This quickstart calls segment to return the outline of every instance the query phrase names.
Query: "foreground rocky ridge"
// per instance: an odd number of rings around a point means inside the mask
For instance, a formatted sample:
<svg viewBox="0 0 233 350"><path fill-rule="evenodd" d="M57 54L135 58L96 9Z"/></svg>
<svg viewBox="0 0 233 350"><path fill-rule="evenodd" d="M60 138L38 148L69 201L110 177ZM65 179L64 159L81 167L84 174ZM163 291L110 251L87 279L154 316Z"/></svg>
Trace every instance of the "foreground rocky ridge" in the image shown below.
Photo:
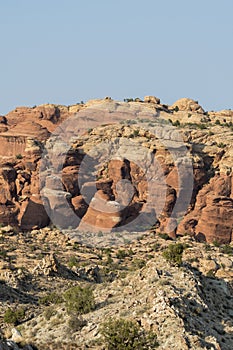
<svg viewBox="0 0 233 350"><path fill-rule="evenodd" d="M102 324L110 318L132 320L138 323L143 330L156 335L159 345L157 349L166 350L174 348L174 343L178 350L193 349L193 350L206 349L231 350L233 338L233 301L232 297L233 285L233 245L220 246L198 243L190 236L178 237L174 242L165 235L159 235L149 232L129 244L118 247L108 247L101 249L82 246L57 229L47 228L26 233L16 233L9 227L5 227L1 232L0 281L1 285L0 294L0 325L2 337L9 340L0 340L0 350L35 349L106 349L107 345L101 333ZM77 312L71 314L67 311L65 300L59 300L66 290L74 286L89 287L93 289L95 301L95 309L82 315ZM171 244L182 245L184 250L181 264L166 260L164 254ZM21 315L16 323L9 316L9 308L15 312L21 309Z"/></svg>
<svg viewBox="0 0 233 350"><path fill-rule="evenodd" d="M182 99L169 106L160 103L159 99L148 95L144 101L128 99L124 102L115 101L110 98L90 101L85 104L78 104L73 106L45 105L31 108L20 107L0 118L0 182L1 186L0 201L0 223L13 225L23 230L44 227L49 224L54 210L59 218L58 227L67 222L74 228L77 223L74 213L80 218L78 224L80 230L100 230L116 228L131 222L144 210L149 219L148 225L156 227L158 232L168 232L173 238L178 234L189 234L201 241L227 243L232 242L233 210L232 149L233 135L232 127L233 119L233 112L229 110L217 112L206 112L197 102L190 99ZM68 152L62 169L62 186L49 169L41 169L41 159L46 141L59 125L63 126L63 122L73 117L74 113L84 120L91 115L93 128L88 130L78 141L74 139ZM192 197L185 213L177 210L173 219L173 229L168 230L169 218L179 197L183 195L184 201L187 189L179 184L178 169L164 138L161 143L160 130L174 126L166 135L173 148L180 147L174 132L174 128L183 139L183 143L189 151L192 159L194 184ZM147 208L148 185L145 171L137 164L137 160L143 161L147 169L153 164L157 165L158 177L164 177L165 186L161 181L155 184L153 188L160 189L162 194L166 194L165 199L157 198L157 203L162 199L159 217L152 213L155 208ZM84 174L85 183L79 184L79 170L84 156L93 150L99 161L93 172L94 182ZM100 150L103 142L114 147L120 147L118 157L107 162ZM43 186L50 192L50 199L45 210L41 197ZM112 204L127 208L120 211L111 211ZM61 198L65 198L72 212L61 204ZM89 206L93 186L98 188ZM134 187L130 187L121 180L128 180ZM45 182L41 185L39 181L41 174ZM149 152L145 157L142 148ZM123 195L119 197L117 191Z"/></svg>

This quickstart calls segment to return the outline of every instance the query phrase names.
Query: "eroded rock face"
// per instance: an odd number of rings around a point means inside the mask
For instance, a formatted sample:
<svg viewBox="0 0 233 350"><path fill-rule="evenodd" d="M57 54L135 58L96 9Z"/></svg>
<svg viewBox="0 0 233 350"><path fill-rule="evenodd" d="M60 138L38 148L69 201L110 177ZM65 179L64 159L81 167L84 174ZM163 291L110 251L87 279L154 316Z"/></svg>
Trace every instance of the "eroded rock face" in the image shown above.
<svg viewBox="0 0 233 350"><path fill-rule="evenodd" d="M233 210L232 160L233 159L232 146L233 138L230 130L233 120L233 115L231 111L212 112L207 116L203 109L196 101L189 99L178 100L168 109L161 109L160 100L153 96L146 96L143 102L139 101L127 103L119 102L109 99L89 101L86 105L65 106L45 105L32 108L20 107L0 118L0 221L5 224L12 224L24 230L43 227L49 224L50 220L55 218L61 227L67 226L100 230L110 229L132 222L143 210L149 219L148 225L154 225L162 232L166 232L169 225L169 219L180 193L185 197L186 188L180 182L178 171L169 149L159 138L156 123L153 133L145 129L160 117L166 126L166 121L179 119L184 126L179 131L184 136L184 144L190 149L193 165L194 187L190 205L185 216L178 211L172 221L173 228L169 234L174 238L177 232L181 234L189 233L199 240L212 241L216 240L222 243L232 242ZM88 130L79 141L75 142L67 154L63 165L54 163L58 175L51 174L49 163L40 168L44 144L56 127L72 115L87 110L88 114L83 113L83 122L90 112L96 121L94 130ZM88 155L91 149L99 157L99 163L91 169L82 169L81 164L87 154L92 165L92 155ZM172 130L165 135L172 149L178 151L179 146ZM98 145L104 142L105 147L109 146L105 153L110 153L115 149L114 157L106 161ZM195 129L185 125L188 122L199 122L206 123L206 130ZM156 198L156 205L148 205L148 196L152 193ZM50 200L42 201L41 191L45 187ZM151 166L157 175L157 180L149 181L151 175L149 171ZM102 114L107 125L100 126L99 119ZM94 174L94 180L89 178L88 170ZM110 124L111 120L119 122L115 125ZM177 106L180 112L172 111ZM176 233L176 220L179 225ZM162 134L165 127L160 126ZM41 180L41 170L44 175Z"/></svg>
<svg viewBox="0 0 233 350"><path fill-rule="evenodd" d="M154 96L145 96L144 98L144 102L148 103L159 104L160 104L160 99Z"/></svg>
<svg viewBox="0 0 233 350"><path fill-rule="evenodd" d="M197 112L202 114L204 111L202 107L198 104L198 102L188 98L184 98L177 100L171 107L171 108L175 108L178 107L178 110L183 111Z"/></svg>
<svg viewBox="0 0 233 350"><path fill-rule="evenodd" d="M178 230L182 233L185 231L190 234L195 236L198 240L211 242L216 240L220 243L230 243L232 240L233 216L233 181L232 176L222 175L218 175L211 179L209 183L200 190L197 196L194 210L185 217Z"/></svg>

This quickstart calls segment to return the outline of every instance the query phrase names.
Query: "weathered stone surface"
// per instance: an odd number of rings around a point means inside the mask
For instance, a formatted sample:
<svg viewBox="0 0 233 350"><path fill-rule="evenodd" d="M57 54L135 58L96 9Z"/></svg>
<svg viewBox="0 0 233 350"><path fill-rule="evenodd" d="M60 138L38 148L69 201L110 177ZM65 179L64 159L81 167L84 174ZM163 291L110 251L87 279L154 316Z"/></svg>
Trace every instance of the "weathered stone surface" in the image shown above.
<svg viewBox="0 0 233 350"><path fill-rule="evenodd" d="M143 104L139 100L129 103L125 103L108 98L90 101L88 103L71 106L47 105L36 106L32 108L20 107L0 118L1 132L0 139L0 221L5 224L15 224L26 230L35 227L42 227L48 224L50 220L56 218L60 227L82 225L89 225L110 229L131 222L144 210L151 224L157 224L157 230L165 231L168 227L169 218L180 195L185 199L186 190L180 181L177 168L170 150L179 151L178 142L180 133L184 138L184 142L190 150L193 164L194 189L192 200L182 221L182 210L177 210L172 226L176 226L175 219L179 224L178 233L183 234L188 233L200 240L212 241L217 240L221 243L228 243L232 241L232 202L233 198L232 185L232 162L233 156L232 147L233 137L230 129L233 118L232 111L211 112L207 115L196 101L189 99L180 99L167 110L162 110L159 99L153 96L146 96ZM80 123L85 123L87 112L92 116L94 130L86 130L85 135L73 144L65 157L64 164L59 164L63 144L57 144L54 160L54 169L63 173L51 176L50 162L44 164L45 175L40 183L39 168L45 142L58 125L75 113L80 113ZM157 125L150 133L146 128L155 122L160 116L164 122L169 120L174 122L178 119L184 126L178 130ZM82 169L82 161L86 155L94 169ZM208 130L189 127L188 122L195 123L201 122ZM40 193L44 185L49 195L49 199L41 200ZM150 195L154 196L155 204L147 204ZM110 209L115 205L119 209L112 213ZM71 136L74 125L67 129ZM169 233L175 238L176 228ZM92 161L95 156L99 157L97 163ZM173 110L177 106L181 114ZM106 124L100 127L100 120ZM156 176L151 181L153 171ZM42 206L46 204L46 212Z"/></svg>
<svg viewBox="0 0 233 350"><path fill-rule="evenodd" d="M47 214L42 201L39 196L40 195L35 195L30 197L30 199L23 201L18 218L21 229L26 230L30 230L34 228L39 228L47 226L49 224L50 220Z"/></svg>
<svg viewBox="0 0 233 350"><path fill-rule="evenodd" d="M188 111L193 112L204 113L204 111L202 107L198 104L198 102L191 99L185 98L183 98L178 100L170 107L172 108L176 108L177 106L179 110L182 111Z"/></svg>
<svg viewBox="0 0 233 350"><path fill-rule="evenodd" d="M193 211L188 214L181 223L178 229L181 232L185 231L195 236L198 240L210 242L216 240L220 243L228 243L232 241L233 214L232 181L232 176L218 175L210 180L209 184L205 186L199 192L196 199L196 203Z"/></svg>
<svg viewBox="0 0 233 350"><path fill-rule="evenodd" d="M154 96L145 96L144 98L144 102L149 103L160 104L160 99Z"/></svg>

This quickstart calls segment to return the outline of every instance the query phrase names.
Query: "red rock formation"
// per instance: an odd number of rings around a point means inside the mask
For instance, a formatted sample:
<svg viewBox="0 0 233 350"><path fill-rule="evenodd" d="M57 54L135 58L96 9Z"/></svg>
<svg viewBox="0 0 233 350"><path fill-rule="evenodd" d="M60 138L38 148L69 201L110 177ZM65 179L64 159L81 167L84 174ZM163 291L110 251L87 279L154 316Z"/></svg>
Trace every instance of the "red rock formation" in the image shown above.
<svg viewBox="0 0 233 350"><path fill-rule="evenodd" d="M142 213L145 220L147 216L149 225L156 224L162 232L166 232L169 226L175 227L176 220L180 221L179 210L177 210L177 218L169 219L180 192L185 197L185 188L180 181L178 172L167 148L157 144L150 144L153 139L148 132L135 130L128 125L117 128L107 126L92 133L86 133L67 154L62 167L58 158L54 168L62 171L60 176L51 175L45 163L41 186L39 173L43 145L50 135L61 122L85 106L75 106L69 107L49 105L44 105L32 108L20 107L9 113L6 117L0 115L0 222L7 224L14 224L25 230L48 225L49 221L55 217L57 223L63 227L79 225L80 229L90 227L99 230L109 229L130 223ZM230 168L232 164L232 155L229 148L222 148L223 141L219 141L220 148L209 138L208 133L189 131L185 129L186 138L193 153L194 191L188 212L178 226L178 234L188 233L200 240L212 241L216 240L222 243L232 242L233 212L233 182ZM144 168L129 158L130 154L138 151L133 142L131 148L124 144L126 153L109 161L101 168L94 168L96 181L89 177L88 171L80 166L89 148L95 148L95 144L115 137L138 138L141 144L153 153L150 161L146 160ZM105 120L124 119L125 106L112 100L94 101L99 107L92 110L92 115L95 120L95 125L99 126L99 115L102 103L106 104L103 110ZM131 111L126 111L129 118L141 113L143 117L161 107L158 99L147 97L145 103L136 101L135 110L133 103L126 104ZM179 108L182 112L179 117L187 118L186 111L194 113L196 118L205 116L202 108L194 100L178 100ZM40 195L41 187L45 186L50 195L48 200L43 203ZM151 165L157 175L157 180L148 181L147 176ZM165 112L165 117L170 119L172 108ZM171 237L176 237L176 227L170 232ZM138 112L139 105L145 106L143 112ZM154 196L152 205L149 202L149 196ZM216 113L212 115L214 120L219 117ZM215 170L217 174L209 181ZM86 105L92 107L92 101ZM228 119L233 117L229 114Z"/></svg>
<svg viewBox="0 0 233 350"><path fill-rule="evenodd" d="M233 219L233 195L232 176L222 175L218 175L210 180L209 184L205 185L199 192L197 196L195 206L193 211L186 215L184 219L179 226L179 232L183 233L186 232L194 236L199 240L204 241L211 242L215 240L221 243L229 243L232 241Z"/></svg>

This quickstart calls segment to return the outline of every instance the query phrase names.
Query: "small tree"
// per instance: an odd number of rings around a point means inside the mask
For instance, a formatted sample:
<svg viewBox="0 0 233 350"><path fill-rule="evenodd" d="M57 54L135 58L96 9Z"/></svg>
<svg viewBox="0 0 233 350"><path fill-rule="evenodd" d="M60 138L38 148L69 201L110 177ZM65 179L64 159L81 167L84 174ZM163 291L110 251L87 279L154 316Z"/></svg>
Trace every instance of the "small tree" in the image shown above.
<svg viewBox="0 0 233 350"><path fill-rule="evenodd" d="M132 349L143 350L154 349L158 346L157 337L153 332L147 333L135 322L130 320L120 319L115 319L110 318L107 322L103 324L100 330L101 333L104 337L105 342L108 350L134 350Z"/></svg>
<svg viewBox="0 0 233 350"><path fill-rule="evenodd" d="M95 308L95 302L93 293L92 289L88 287L75 286L70 288L63 294L63 296L65 300L67 312L70 314L75 313L80 314L84 314L89 312Z"/></svg>
<svg viewBox="0 0 233 350"><path fill-rule="evenodd" d="M163 252L163 257L168 261L171 263L175 264L179 266L182 264L182 256L184 249L184 248L183 244L179 243L175 244L170 244L167 249Z"/></svg>
<svg viewBox="0 0 233 350"><path fill-rule="evenodd" d="M14 310L10 308L8 308L5 313L4 316L4 322L15 325L19 324L21 322L25 315L25 313L24 309L21 308Z"/></svg>

